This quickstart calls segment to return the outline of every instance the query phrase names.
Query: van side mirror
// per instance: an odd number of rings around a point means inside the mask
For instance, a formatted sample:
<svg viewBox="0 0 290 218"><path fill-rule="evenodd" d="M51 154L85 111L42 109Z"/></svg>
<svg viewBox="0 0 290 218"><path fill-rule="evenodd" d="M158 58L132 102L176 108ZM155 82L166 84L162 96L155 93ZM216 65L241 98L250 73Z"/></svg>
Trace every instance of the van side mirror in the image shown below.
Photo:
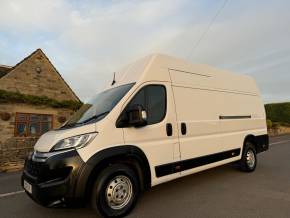
<svg viewBox="0 0 290 218"><path fill-rule="evenodd" d="M145 109L140 105L133 105L129 107L128 107L119 118L117 122L117 127L132 127L130 126L137 127L141 127L147 125L147 114Z"/></svg>
<svg viewBox="0 0 290 218"><path fill-rule="evenodd" d="M147 114L144 108L140 105L134 105L130 107L126 110L128 117L128 124L131 126L138 127L145 126L147 123Z"/></svg>

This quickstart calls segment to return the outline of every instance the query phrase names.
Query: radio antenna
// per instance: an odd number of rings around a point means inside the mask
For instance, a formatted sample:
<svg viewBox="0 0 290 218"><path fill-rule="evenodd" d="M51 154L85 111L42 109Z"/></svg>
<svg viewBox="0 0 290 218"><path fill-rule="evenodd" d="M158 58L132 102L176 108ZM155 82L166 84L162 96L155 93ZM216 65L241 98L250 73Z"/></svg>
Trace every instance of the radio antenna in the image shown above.
<svg viewBox="0 0 290 218"><path fill-rule="evenodd" d="M114 73L113 80L111 84L112 87L116 82L115 77L115 71Z"/></svg>

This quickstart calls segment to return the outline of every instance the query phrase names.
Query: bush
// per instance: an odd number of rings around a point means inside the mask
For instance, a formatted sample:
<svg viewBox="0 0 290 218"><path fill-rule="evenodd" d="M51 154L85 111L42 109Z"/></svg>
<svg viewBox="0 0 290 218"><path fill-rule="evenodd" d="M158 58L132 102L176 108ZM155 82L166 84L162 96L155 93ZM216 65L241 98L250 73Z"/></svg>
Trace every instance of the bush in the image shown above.
<svg viewBox="0 0 290 218"><path fill-rule="evenodd" d="M69 100L60 101L46 97L47 96L37 96L22 94L18 92L13 92L2 90L0 90L0 103L24 103L34 105L44 105L56 108L67 108L71 109L75 111L79 109L82 105L83 104L82 102Z"/></svg>
<svg viewBox="0 0 290 218"><path fill-rule="evenodd" d="M280 123L276 122L272 124L272 128L275 129L280 129L278 128L282 125Z"/></svg>
<svg viewBox="0 0 290 218"><path fill-rule="evenodd" d="M290 127L290 123L282 123L281 125L286 127Z"/></svg>
<svg viewBox="0 0 290 218"><path fill-rule="evenodd" d="M290 124L290 102L286 103L282 103L266 104L265 107L267 119L271 120L274 124L274 122L278 122L282 124L282 125L286 124Z"/></svg>
<svg viewBox="0 0 290 218"><path fill-rule="evenodd" d="M270 129L272 128L272 124L273 124L271 120L267 119L267 128Z"/></svg>

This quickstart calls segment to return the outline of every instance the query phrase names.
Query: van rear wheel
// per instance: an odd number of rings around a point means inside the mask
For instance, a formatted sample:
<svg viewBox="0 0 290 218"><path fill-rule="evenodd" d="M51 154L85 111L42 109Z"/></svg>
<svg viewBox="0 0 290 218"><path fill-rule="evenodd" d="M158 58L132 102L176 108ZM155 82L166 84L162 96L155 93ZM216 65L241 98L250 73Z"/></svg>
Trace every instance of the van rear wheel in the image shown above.
<svg viewBox="0 0 290 218"><path fill-rule="evenodd" d="M94 184L92 193L91 204L94 209L101 215L105 217L122 217L129 213L134 207L138 198L140 190L139 183L137 177L135 173L132 169L127 166L123 164L115 164L108 167L101 172L97 178Z"/></svg>
<svg viewBox="0 0 290 218"><path fill-rule="evenodd" d="M255 170L257 163L257 156L255 146L252 142L248 141L245 144L243 151L242 157L240 161L240 169L245 172L252 172Z"/></svg>

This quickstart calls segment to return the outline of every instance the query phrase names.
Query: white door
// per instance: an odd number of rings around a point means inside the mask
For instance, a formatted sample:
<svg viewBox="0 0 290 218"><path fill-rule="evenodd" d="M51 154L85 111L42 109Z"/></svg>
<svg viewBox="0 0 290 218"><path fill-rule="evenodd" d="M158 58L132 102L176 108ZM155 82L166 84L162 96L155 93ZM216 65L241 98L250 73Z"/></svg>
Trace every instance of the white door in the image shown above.
<svg viewBox="0 0 290 218"><path fill-rule="evenodd" d="M127 102L123 108L137 104L143 106L147 113L147 120L148 124L146 126L137 128L133 127L123 128L125 144L138 146L145 154L148 158L151 170L152 181L152 185L155 185L164 181L172 179L179 176L181 174L173 172L172 167L172 163L180 160L180 154L175 109L173 99L171 84L169 83L145 83L137 89L137 90Z"/></svg>
<svg viewBox="0 0 290 218"><path fill-rule="evenodd" d="M220 158L223 158L223 154L217 154L223 150L221 142L221 137L219 133L220 122L219 119L219 102L218 93L205 90L184 87L173 85L173 89L175 98L177 116L179 131L181 158L180 167L183 175L189 174L208 167L206 165L218 162Z"/></svg>

